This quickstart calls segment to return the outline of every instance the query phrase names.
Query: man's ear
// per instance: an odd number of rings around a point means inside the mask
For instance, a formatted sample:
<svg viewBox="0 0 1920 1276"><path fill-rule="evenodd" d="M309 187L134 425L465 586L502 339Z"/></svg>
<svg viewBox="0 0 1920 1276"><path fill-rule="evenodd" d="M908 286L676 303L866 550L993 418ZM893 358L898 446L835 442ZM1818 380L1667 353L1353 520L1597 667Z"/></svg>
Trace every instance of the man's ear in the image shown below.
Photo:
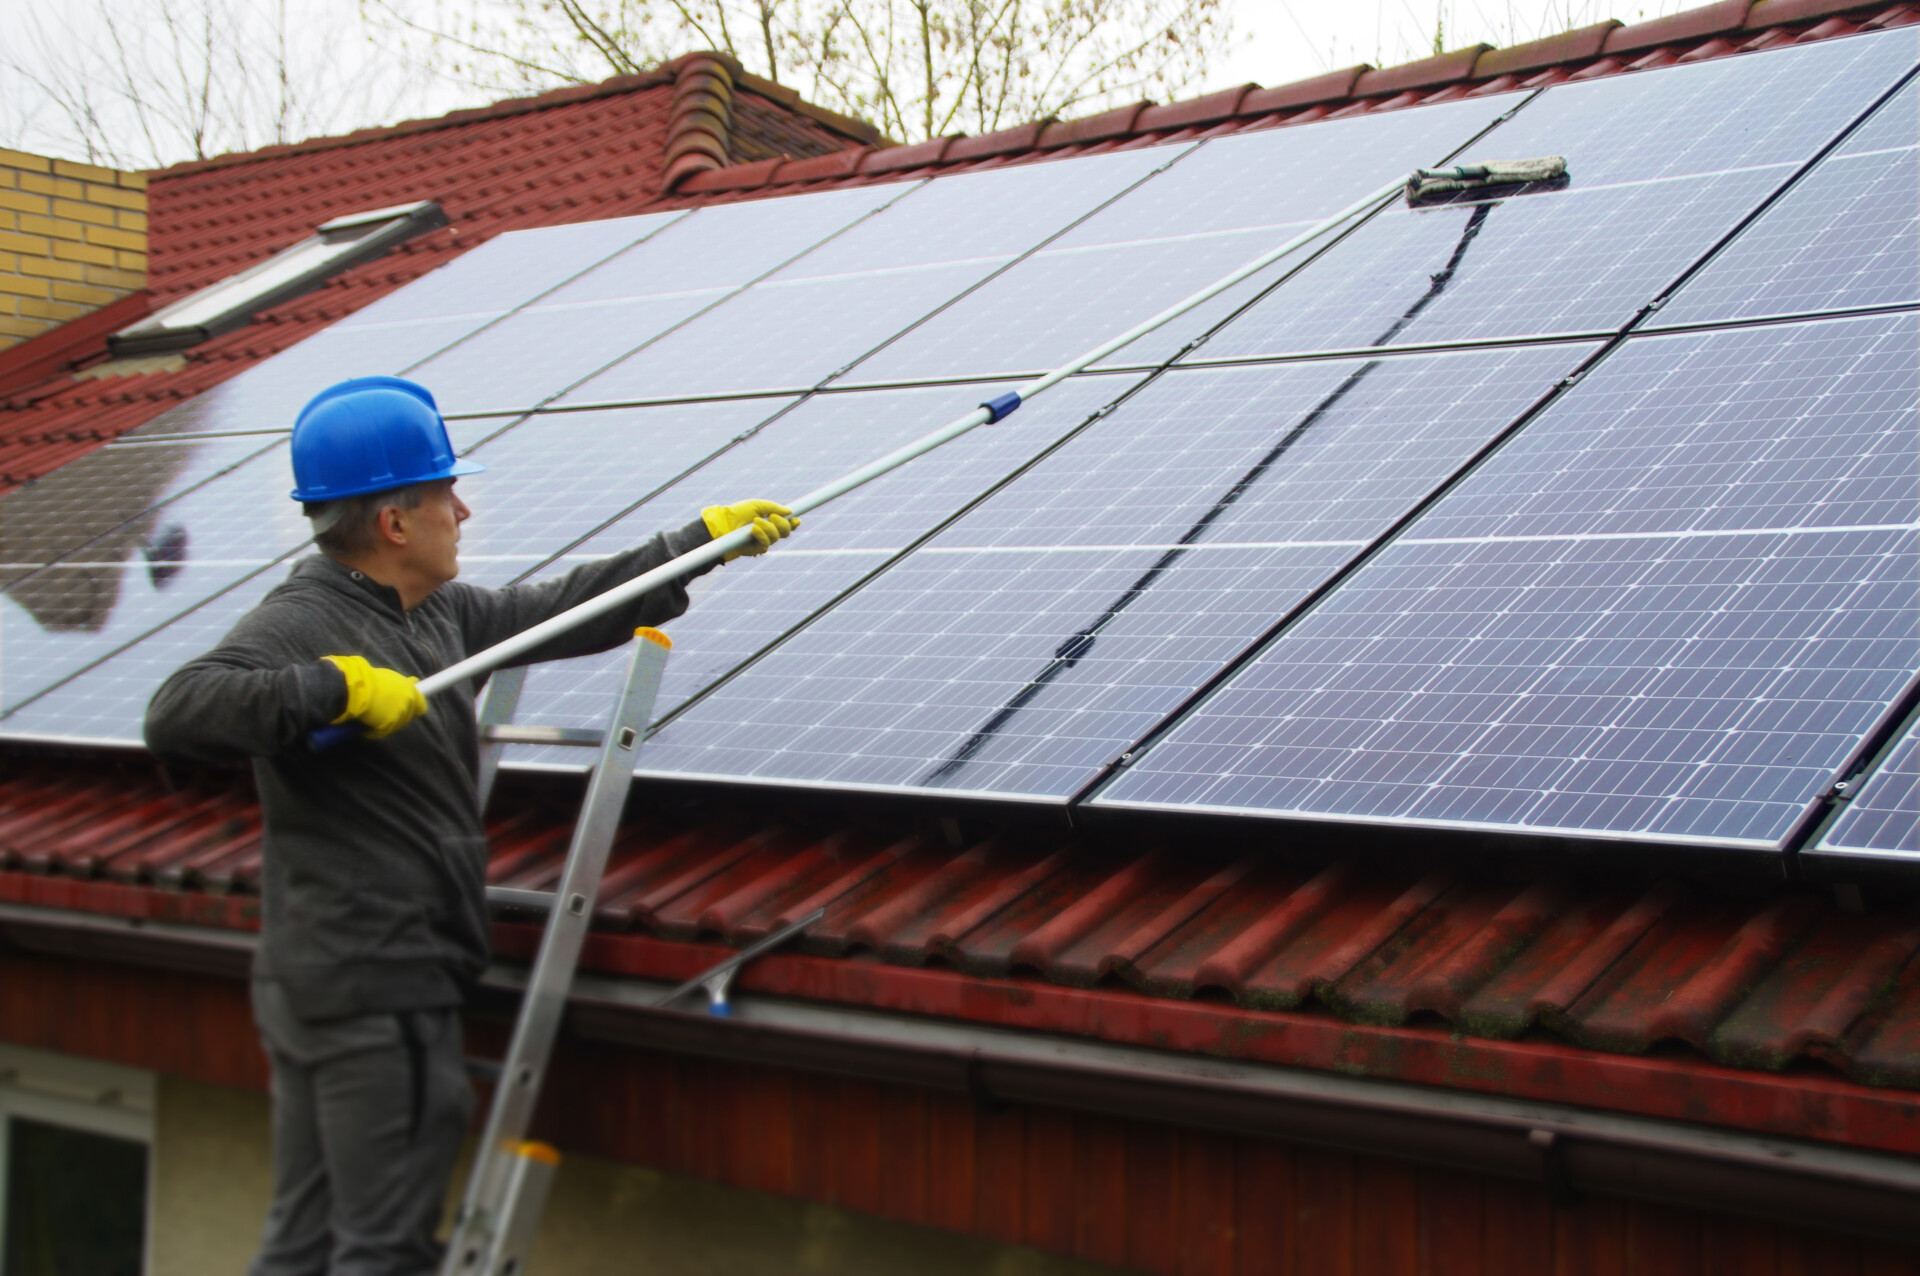
<svg viewBox="0 0 1920 1276"><path fill-rule="evenodd" d="M378 539L381 544L402 547L408 542L405 511L396 505L389 504L381 507L374 522Z"/></svg>

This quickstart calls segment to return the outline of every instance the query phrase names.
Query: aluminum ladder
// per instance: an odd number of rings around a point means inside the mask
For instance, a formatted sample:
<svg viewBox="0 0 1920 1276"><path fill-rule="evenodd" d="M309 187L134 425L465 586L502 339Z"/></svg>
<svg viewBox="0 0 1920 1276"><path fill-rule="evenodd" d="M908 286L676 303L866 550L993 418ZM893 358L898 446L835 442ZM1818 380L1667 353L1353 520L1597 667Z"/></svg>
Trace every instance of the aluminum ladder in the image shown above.
<svg viewBox="0 0 1920 1276"><path fill-rule="evenodd" d="M671 644L664 632L641 627L609 727L605 731L512 725L527 671L522 666L495 672L481 710L480 809L484 812L508 744L583 747L597 750L559 882L553 892L488 887L488 903L544 911L548 919L528 980L441 1270L442 1276L522 1276L561 1159L553 1148L526 1138L630 786L638 748L651 718ZM825 913L823 909L766 937L670 992L660 1006L699 989L707 992L710 1014L729 1015L728 989L735 972L749 960L794 936Z"/></svg>

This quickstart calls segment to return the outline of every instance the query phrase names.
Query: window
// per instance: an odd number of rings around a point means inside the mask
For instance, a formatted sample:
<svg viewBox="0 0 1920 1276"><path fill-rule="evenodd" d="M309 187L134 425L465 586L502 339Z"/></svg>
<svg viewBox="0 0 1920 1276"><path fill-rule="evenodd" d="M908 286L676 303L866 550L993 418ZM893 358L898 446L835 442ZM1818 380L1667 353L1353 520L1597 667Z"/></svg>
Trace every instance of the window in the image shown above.
<svg viewBox="0 0 1920 1276"><path fill-rule="evenodd" d="M403 241L448 223L437 202L422 202L344 216L325 223L312 235L249 269L185 297L108 338L109 347L116 358L152 355L183 349L247 323L254 314L309 291L333 275L380 256Z"/></svg>
<svg viewBox="0 0 1920 1276"><path fill-rule="evenodd" d="M149 1073L0 1045L0 1276L137 1276L145 1267L151 1174L153 1087Z"/></svg>

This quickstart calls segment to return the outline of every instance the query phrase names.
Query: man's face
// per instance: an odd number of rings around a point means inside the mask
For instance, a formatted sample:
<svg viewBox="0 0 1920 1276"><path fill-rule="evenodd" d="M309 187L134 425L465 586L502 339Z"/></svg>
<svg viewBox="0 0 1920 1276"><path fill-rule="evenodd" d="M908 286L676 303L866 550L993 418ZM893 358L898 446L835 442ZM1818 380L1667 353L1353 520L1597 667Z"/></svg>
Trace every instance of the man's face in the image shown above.
<svg viewBox="0 0 1920 1276"><path fill-rule="evenodd" d="M424 484L420 504L413 509L404 511L406 534L406 565L422 578L433 582L435 587L455 578L459 574L458 547L461 525L472 512L454 491L455 480L449 479Z"/></svg>

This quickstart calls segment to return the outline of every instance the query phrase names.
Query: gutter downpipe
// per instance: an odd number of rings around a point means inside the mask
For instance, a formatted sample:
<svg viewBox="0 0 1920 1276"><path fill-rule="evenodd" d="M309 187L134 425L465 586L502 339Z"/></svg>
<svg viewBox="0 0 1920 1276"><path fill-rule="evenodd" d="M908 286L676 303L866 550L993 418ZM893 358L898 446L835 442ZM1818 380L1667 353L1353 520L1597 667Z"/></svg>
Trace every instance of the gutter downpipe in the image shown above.
<svg viewBox="0 0 1920 1276"><path fill-rule="evenodd" d="M984 1105L1033 1104L1247 1135L1545 1184L1558 1205L1572 1208L1590 1193L1735 1214L1906 1244L1920 1243L1920 1160L1556 1105L1002 1029L756 996L737 997L730 1019L653 1006L669 985L582 974L570 999L564 1030L573 1039L969 1094ZM0 947L27 953L138 965L230 979L247 979L253 935L0 903ZM507 1012L517 1002L523 969L495 966L486 973L476 1014Z"/></svg>

